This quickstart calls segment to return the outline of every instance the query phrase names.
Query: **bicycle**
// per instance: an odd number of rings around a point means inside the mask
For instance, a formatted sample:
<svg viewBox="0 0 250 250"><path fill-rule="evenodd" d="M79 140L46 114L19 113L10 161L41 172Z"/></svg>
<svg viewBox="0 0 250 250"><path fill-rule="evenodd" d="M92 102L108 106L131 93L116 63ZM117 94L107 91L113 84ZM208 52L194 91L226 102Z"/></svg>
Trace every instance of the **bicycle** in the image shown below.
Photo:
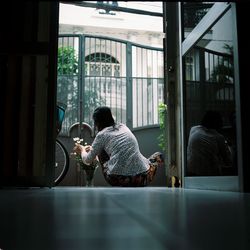
<svg viewBox="0 0 250 250"><path fill-rule="evenodd" d="M58 138L56 138L55 151L55 174L54 185L57 185L63 180L67 173L69 169L69 155L65 147L61 141L60 142ZM56 127L57 137L60 132L62 127L62 123L64 119L66 109L66 105L62 103L57 103L57 114Z"/></svg>
<svg viewBox="0 0 250 250"><path fill-rule="evenodd" d="M55 175L54 184L55 186L59 184L64 178L68 172L69 170L70 164L69 155L66 148L62 142L57 138L56 137L55 152ZM95 170L97 166L97 163L91 164L90 166L86 165L81 162L77 163L80 164L81 169L85 171L86 175L86 180L87 186L92 186L93 179ZM56 128L57 136L58 136L61 130L63 121L64 119L66 109L66 105L58 102L57 105L57 113ZM90 126L86 123L82 123L81 126L81 133L85 136L84 131L90 136L92 137L92 130ZM76 127L74 126L79 126L79 122L71 126L71 128Z"/></svg>

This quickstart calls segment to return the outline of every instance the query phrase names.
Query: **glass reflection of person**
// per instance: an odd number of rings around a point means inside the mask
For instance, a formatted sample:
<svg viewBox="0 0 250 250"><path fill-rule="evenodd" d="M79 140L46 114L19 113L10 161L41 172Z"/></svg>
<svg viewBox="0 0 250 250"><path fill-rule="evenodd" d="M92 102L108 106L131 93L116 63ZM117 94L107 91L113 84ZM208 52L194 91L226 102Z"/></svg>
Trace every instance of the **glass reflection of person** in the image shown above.
<svg viewBox="0 0 250 250"><path fill-rule="evenodd" d="M188 175L201 176L213 176L222 175L223 171L223 168L232 167L232 156L226 140L222 134L218 132L222 127L222 119L220 113L216 111L207 111L201 121L200 125L194 126L190 130L187 151L187 169Z"/></svg>

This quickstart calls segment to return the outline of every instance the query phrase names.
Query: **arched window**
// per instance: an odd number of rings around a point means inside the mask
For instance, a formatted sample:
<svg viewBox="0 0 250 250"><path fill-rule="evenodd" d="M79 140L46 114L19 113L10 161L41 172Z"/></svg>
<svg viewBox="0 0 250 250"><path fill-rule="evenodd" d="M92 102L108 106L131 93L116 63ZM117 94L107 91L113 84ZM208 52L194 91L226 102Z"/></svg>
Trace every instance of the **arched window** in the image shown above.
<svg viewBox="0 0 250 250"><path fill-rule="evenodd" d="M93 53L85 57L85 75L92 76L112 76L119 77L120 75L120 64L118 60L109 54L99 52L97 53Z"/></svg>

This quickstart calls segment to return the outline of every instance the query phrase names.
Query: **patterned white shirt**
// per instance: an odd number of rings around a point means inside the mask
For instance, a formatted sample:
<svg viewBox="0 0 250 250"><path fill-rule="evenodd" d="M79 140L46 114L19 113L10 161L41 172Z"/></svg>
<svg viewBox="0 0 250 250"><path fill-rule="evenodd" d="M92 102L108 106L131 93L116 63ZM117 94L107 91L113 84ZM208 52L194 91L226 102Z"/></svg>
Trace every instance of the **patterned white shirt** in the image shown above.
<svg viewBox="0 0 250 250"><path fill-rule="evenodd" d="M149 168L149 160L143 156L140 152L138 143L136 138L127 126L121 123L114 126L107 127L102 130L98 132L92 144L92 149L86 154L82 154L83 161L86 163L91 163L98 154L105 150L109 157L107 164L108 169L107 174L111 174L131 176L147 171Z"/></svg>
<svg viewBox="0 0 250 250"><path fill-rule="evenodd" d="M213 129L208 129L200 125L191 128L189 138L187 150L187 166L189 171L195 174L200 175L219 175L221 167L226 166L231 166L232 162L231 154L225 140L224 136Z"/></svg>

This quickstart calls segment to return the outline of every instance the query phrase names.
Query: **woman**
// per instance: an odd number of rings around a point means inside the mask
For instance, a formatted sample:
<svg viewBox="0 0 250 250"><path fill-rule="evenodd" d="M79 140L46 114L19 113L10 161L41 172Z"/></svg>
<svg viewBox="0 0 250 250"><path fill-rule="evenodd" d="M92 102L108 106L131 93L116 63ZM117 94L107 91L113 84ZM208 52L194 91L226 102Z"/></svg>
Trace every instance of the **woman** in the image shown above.
<svg viewBox="0 0 250 250"><path fill-rule="evenodd" d="M220 113L216 111L207 111L202 119L201 124L196 126L193 126L190 131L187 150L187 161L188 175L201 176L213 176L222 175L224 169L232 167L232 156L225 138L222 134L218 132L222 127L222 119Z"/></svg>
<svg viewBox="0 0 250 250"><path fill-rule="evenodd" d="M140 152L138 142L133 134L126 125L119 123L115 123L110 108L106 107L97 107L93 114L94 125L98 132L91 146L76 145L73 150L75 152L81 155L82 159L85 164L91 164L97 157L102 167L104 177L109 184L113 186L146 186L152 181L157 169L157 167L163 164L163 158L161 153L157 152L152 155L149 159L145 158Z"/></svg>

